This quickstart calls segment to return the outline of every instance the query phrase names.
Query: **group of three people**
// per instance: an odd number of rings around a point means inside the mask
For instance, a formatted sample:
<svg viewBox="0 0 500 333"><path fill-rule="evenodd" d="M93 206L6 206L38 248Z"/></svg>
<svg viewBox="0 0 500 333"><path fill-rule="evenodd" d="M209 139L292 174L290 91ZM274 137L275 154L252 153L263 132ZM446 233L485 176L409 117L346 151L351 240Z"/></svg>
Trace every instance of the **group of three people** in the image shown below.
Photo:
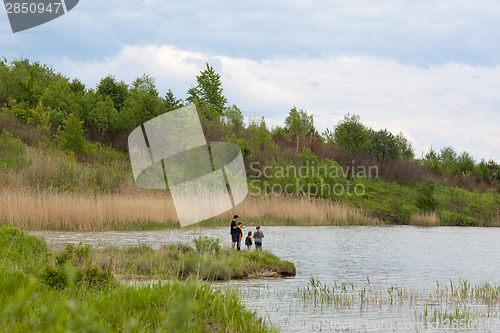
<svg viewBox="0 0 500 333"><path fill-rule="evenodd" d="M234 215L233 219L231 223L231 228L230 232L232 237L232 248L234 249L236 245L237 250L241 250L241 241L243 237L242 223L237 221L238 219L238 215ZM253 239L255 246L257 250L261 249L262 245L262 240L264 236L263 232L260 230L260 226L256 226L256 230L253 234ZM253 232L249 231L245 241L246 246L250 252L253 241L252 243L252 233Z"/></svg>

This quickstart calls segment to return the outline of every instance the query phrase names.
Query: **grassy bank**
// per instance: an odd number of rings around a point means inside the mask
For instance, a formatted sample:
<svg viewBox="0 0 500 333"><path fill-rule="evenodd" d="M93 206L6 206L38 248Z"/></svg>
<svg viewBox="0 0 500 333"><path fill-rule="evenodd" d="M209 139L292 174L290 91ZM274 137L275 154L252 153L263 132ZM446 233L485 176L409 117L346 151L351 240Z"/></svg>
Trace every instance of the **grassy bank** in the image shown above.
<svg viewBox="0 0 500 333"><path fill-rule="evenodd" d="M123 249L116 248L93 252L91 256L94 262L102 267L110 267L120 278L171 279L184 279L192 277L208 281L258 277L285 276L291 276L297 274L294 265L286 261L282 261L277 257L266 251L238 251L228 248L220 248L218 239L200 237L195 240L195 248L182 244L173 244L165 245L156 251L145 245Z"/></svg>
<svg viewBox="0 0 500 333"><path fill-rule="evenodd" d="M64 270L68 278L63 286L55 287L43 272L54 265L52 255L42 239L27 235L12 227L0 227L0 309L0 331L23 331L46 332L52 331L123 332L165 331L174 332L269 332L273 330L252 312L246 310L235 294L216 291L194 279L183 282L176 281L131 287L124 286L111 279L105 283L97 284L79 283L73 266L65 265ZM94 276L99 269L91 265Z"/></svg>

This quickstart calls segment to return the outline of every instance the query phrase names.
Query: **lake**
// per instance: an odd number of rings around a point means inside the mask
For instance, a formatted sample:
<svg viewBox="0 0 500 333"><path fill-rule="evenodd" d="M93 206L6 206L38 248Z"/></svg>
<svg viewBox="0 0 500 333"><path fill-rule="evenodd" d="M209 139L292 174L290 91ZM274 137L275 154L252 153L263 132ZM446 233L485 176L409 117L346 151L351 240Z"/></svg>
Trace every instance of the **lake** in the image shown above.
<svg viewBox="0 0 500 333"><path fill-rule="evenodd" d="M500 285L500 228L468 228L452 227L426 228L407 226L382 226L318 227L282 226L278 227L262 227L264 234L263 248L285 260L293 262L297 269L297 276L288 278L272 278L212 283L215 288L227 288L236 289L241 293L245 304L285 332L324 331L367 331L371 332L402 331L420 332L435 330L431 325L420 326L428 311L435 310L434 317L445 312L457 311L474 320L461 328L470 328L474 331L500 331L499 304L488 307L479 304L461 304L454 307L413 300L414 304L396 306L382 302L368 302L363 305L337 305L307 301L298 296L297 290L309 286L311 277L329 286L342 285L348 290L359 292L364 287L373 290L384 290L393 286L418 293L435 290L438 282L440 286L464 280L472 284L490 283ZM192 239L201 235L221 238L221 245L230 246L229 226L224 228L202 229L184 229L157 231L108 232L70 232L34 231L30 233L44 237L50 246L63 249L65 243L87 242L98 248L113 246L123 247L145 243L156 249L163 244L175 242L192 243ZM451 322L454 317L450 317L450 326L440 326L439 331L456 331ZM245 227L243 232L253 231L254 227Z"/></svg>

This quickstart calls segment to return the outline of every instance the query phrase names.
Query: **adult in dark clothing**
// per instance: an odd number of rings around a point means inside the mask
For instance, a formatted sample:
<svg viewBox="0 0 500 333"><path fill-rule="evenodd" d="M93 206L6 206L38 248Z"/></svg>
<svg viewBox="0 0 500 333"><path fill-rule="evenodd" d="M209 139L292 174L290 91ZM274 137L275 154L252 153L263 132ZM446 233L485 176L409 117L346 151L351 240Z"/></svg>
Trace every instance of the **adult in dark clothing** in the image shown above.
<svg viewBox="0 0 500 333"><path fill-rule="evenodd" d="M232 248L234 249L237 242L238 242L238 238L239 234L237 223L238 217L238 215L234 215L233 219L231 223L230 232L232 239Z"/></svg>
<svg viewBox="0 0 500 333"><path fill-rule="evenodd" d="M238 222L237 227L237 229L236 229L238 233L237 239L237 250L241 250L241 243L243 236L242 226L242 222Z"/></svg>

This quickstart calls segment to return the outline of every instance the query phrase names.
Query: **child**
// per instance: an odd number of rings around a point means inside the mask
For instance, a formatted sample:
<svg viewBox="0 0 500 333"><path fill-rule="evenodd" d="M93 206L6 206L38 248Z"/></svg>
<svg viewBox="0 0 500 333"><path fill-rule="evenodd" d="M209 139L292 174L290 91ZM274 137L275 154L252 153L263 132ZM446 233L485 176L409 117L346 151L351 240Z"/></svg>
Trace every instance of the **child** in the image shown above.
<svg viewBox="0 0 500 333"><path fill-rule="evenodd" d="M247 246L248 251L251 251L251 247L253 244L252 239L251 235L252 237L252 233L253 232L249 231L245 241L245 245Z"/></svg>
<svg viewBox="0 0 500 333"><path fill-rule="evenodd" d="M240 245L241 247L241 242L243 235L242 226L242 222L238 222L236 230L237 230L237 236L238 234L237 241L237 250L241 250Z"/></svg>
<svg viewBox="0 0 500 333"><path fill-rule="evenodd" d="M262 245L262 240L264 237L264 235L262 231L260 231L260 226L258 226L257 225L256 230L253 235L254 240L255 242L255 246L257 250L261 249Z"/></svg>

